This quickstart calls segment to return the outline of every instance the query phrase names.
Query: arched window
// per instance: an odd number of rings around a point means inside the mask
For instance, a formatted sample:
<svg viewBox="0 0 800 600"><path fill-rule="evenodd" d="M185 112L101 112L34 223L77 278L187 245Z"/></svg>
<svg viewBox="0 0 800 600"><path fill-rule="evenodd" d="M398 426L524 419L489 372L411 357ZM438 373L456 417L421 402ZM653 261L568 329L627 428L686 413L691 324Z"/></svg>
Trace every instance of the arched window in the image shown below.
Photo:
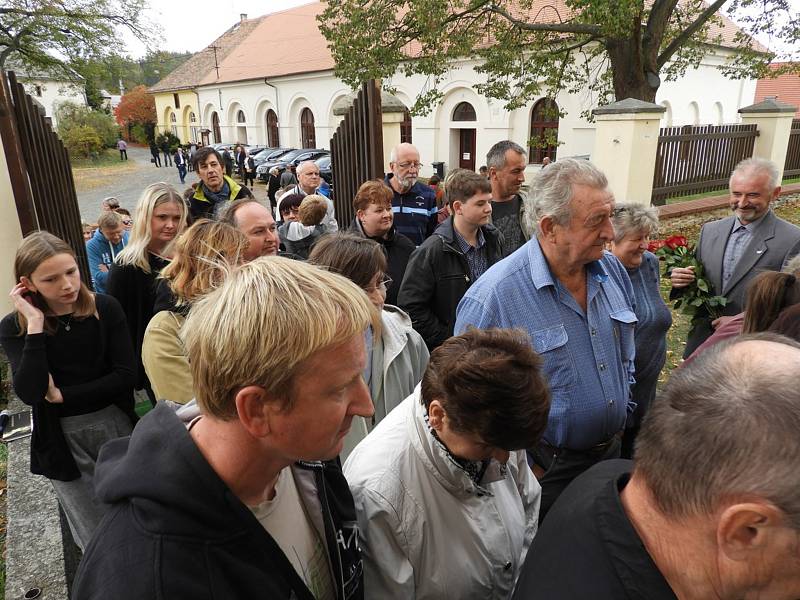
<svg viewBox="0 0 800 600"><path fill-rule="evenodd" d="M536 102L531 112L529 163L541 164L543 157L549 157L552 162L556 159L559 118L559 110L555 101L549 98L544 98Z"/></svg>
<svg viewBox="0 0 800 600"><path fill-rule="evenodd" d="M666 110L661 120L661 125L664 127L672 127L672 108L670 102L665 100L660 103Z"/></svg>
<svg viewBox="0 0 800 600"><path fill-rule="evenodd" d="M175 114L174 112L170 114L170 127L172 134L176 137L178 137L177 130L177 119Z"/></svg>
<svg viewBox="0 0 800 600"><path fill-rule="evenodd" d="M196 117L194 112L190 112L189 117L189 119L191 123L195 123L196 121Z"/></svg>
<svg viewBox="0 0 800 600"><path fill-rule="evenodd" d="M212 112L212 126L214 138L214 143L221 143L221 137L220 124L219 117L217 112Z"/></svg>
<svg viewBox="0 0 800 600"><path fill-rule="evenodd" d="M301 113L301 146L304 148L315 148L316 146L314 120L314 116L312 112L309 108L304 108Z"/></svg>
<svg viewBox="0 0 800 600"><path fill-rule="evenodd" d="M400 124L401 139L401 143L412 143L412 121L410 113L406 108L403 114L403 120Z"/></svg>
<svg viewBox="0 0 800 600"><path fill-rule="evenodd" d="M237 112L237 123L244 123L246 122L245 115L242 109Z"/></svg>
<svg viewBox="0 0 800 600"><path fill-rule="evenodd" d="M473 106L467 102L461 102L454 108L452 120L455 121L477 121L476 113Z"/></svg>
<svg viewBox="0 0 800 600"><path fill-rule="evenodd" d="M267 133L267 145L270 147L280 147L278 120L276 113L272 109L268 109L266 117Z"/></svg>
<svg viewBox="0 0 800 600"><path fill-rule="evenodd" d="M723 107L720 102L716 102L714 105L715 125L723 125L724 121L723 111Z"/></svg>
<svg viewBox="0 0 800 600"><path fill-rule="evenodd" d="M700 122L700 112L698 102L692 101L689 105L689 120L691 121L690 125L697 126Z"/></svg>

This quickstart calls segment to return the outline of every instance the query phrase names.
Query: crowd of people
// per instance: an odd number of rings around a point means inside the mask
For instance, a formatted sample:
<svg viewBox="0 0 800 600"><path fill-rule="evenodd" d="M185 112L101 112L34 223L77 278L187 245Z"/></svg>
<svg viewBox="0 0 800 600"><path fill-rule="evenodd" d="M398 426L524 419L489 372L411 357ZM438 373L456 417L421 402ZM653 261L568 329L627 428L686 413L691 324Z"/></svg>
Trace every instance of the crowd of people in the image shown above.
<svg viewBox="0 0 800 600"><path fill-rule="evenodd" d="M15 391L34 411L30 470L50 479L83 555L71 595L77 599L120 598L476 599L765 598L796 600L800 595L800 389L800 230L770 209L781 190L778 169L766 159L746 159L730 174L730 217L703 225L697 252L713 291L727 298L723 317L696 321L683 362L657 394L673 318L661 294L662 269L647 245L659 232L658 212L634 199L614 199L604 174L588 161L559 158L537 172L525 194L526 151L510 140L491 147L484 174L457 168L432 185L420 181L420 152L405 142L392 151L386 178L363 182L352 201L355 217L342 231L314 162L301 163L264 204L230 175L224 157L210 146L177 155L199 178L185 193L159 182L144 189L128 226L114 198L108 200L87 245L93 291L83 282L72 247L46 231L26 236L15 255L14 311L0 321L0 341L10 361ZM668 271L672 297L685 293L696 277L691 268ZM137 394L154 406L142 419L134 411Z"/></svg>

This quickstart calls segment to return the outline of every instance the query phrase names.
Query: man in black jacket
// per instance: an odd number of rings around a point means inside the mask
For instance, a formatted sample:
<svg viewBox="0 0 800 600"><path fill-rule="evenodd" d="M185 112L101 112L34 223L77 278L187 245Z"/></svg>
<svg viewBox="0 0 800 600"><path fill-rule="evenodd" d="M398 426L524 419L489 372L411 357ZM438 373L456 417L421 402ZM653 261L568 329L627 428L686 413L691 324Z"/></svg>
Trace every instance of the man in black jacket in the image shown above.
<svg viewBox="0 0 800 600"><path fill-rule="evenodd" d="M452 215L411 254L398 297L398 305L412 317L413 326L422 336L431 351L453 335L457 306L471 284L491 266L505 256L503 235L491 224L491 186L487 179L471 171L460 169L451 173L446 183L446 193Z"/></svg>
<svg viewBox="0 0 800 600"><path fill-rule="evenodd" d="M216 150L210 147L204 147L195 153L192 160L196 172L200 181L193 186L193 191L189 197L189 209L193 220L204 218L216 218L220 213L231 201L252 196L252 192L246 186L238 184L234 179L223 173L223 158Z"/></svg>
<svg viewBox="0 0 800 600"><path fill-rule="evenodd" d="M393 221L392 201L393 195L390 189L380 180L370 180L360 186L353 200L353 205L356 215L350 228L351 232L378 242L386 255L388 266L388 277L392 280L387 289L385 303L391 305L396 305L400 286L404 276L410 255L415 249L414 243L404 235L397 233Z"/></svg>
<svg viewBox="0 0 800 600"><path fill-rule="evenodd" d="M196 401L176 411L164 401L142 419L131 437L110 442L101 451L95 474L98 498L112 506L85 553L75 580L73 597L80 599L205 598L239 598L363 600L363 573L354 503L336 459L354 416L371 417L374 411L362 374L365 366L364 330L379 325L378 317L364 291L345 278L305 263L272 257L257 259L232 272L222 286L194 305L180 333L190 361Z"/></svg>

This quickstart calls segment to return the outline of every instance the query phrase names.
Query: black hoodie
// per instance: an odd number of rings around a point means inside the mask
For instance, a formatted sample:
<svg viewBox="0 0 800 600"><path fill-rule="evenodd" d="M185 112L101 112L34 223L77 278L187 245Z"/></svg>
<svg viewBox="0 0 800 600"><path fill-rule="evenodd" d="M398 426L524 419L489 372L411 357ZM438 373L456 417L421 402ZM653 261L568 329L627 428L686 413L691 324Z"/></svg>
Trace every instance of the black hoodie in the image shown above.
<svg viewBox="0 0 800 600"><path fill-rule="evenodd" d="M159 403L139 424L131 437L111 441L102 448L95 472L97 496L111 507L95 534L81 562L71 597L78 600L99 599L132 600L161 598L195 600L254 598L313 600L313 596L272 537L263 528L248 508L237 498L206 461L169 403ZM358 546L354 504L342 472L335 462L298 463L292 467L298 490L315 527L324 530L338 600L363 600L363 569ZM182 413L194 408L187 404Z"/></svg>

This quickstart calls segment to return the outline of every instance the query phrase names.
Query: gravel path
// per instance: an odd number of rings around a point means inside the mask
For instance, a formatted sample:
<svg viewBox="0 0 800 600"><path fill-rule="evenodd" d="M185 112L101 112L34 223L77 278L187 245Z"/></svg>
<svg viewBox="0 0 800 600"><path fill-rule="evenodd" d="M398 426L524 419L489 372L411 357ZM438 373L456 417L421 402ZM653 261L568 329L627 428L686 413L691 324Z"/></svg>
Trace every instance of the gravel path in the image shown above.
<svg viewBox="0 0 800 600"><path fill-rule="evenodd" d="M80 184L75 185L78 189L77 196L82 220L93 223L99 214L102 200L107 197L114 196L120 200L121 206L133 212L141 193L148 185L158 182L165 182L174 186L180 194L190 185L198 180L195 173L189 171L186 176L186 184L180 184L177 168L170 166L158 168L150 162L151 155L148 148L128 146L128 165L124 172L115 173L114 168L107 168L99 171L105 181L88 189L82 189ZM266 197L266 187L263 183L257 182L253 191L257 198L263 201Z"/></svg>

